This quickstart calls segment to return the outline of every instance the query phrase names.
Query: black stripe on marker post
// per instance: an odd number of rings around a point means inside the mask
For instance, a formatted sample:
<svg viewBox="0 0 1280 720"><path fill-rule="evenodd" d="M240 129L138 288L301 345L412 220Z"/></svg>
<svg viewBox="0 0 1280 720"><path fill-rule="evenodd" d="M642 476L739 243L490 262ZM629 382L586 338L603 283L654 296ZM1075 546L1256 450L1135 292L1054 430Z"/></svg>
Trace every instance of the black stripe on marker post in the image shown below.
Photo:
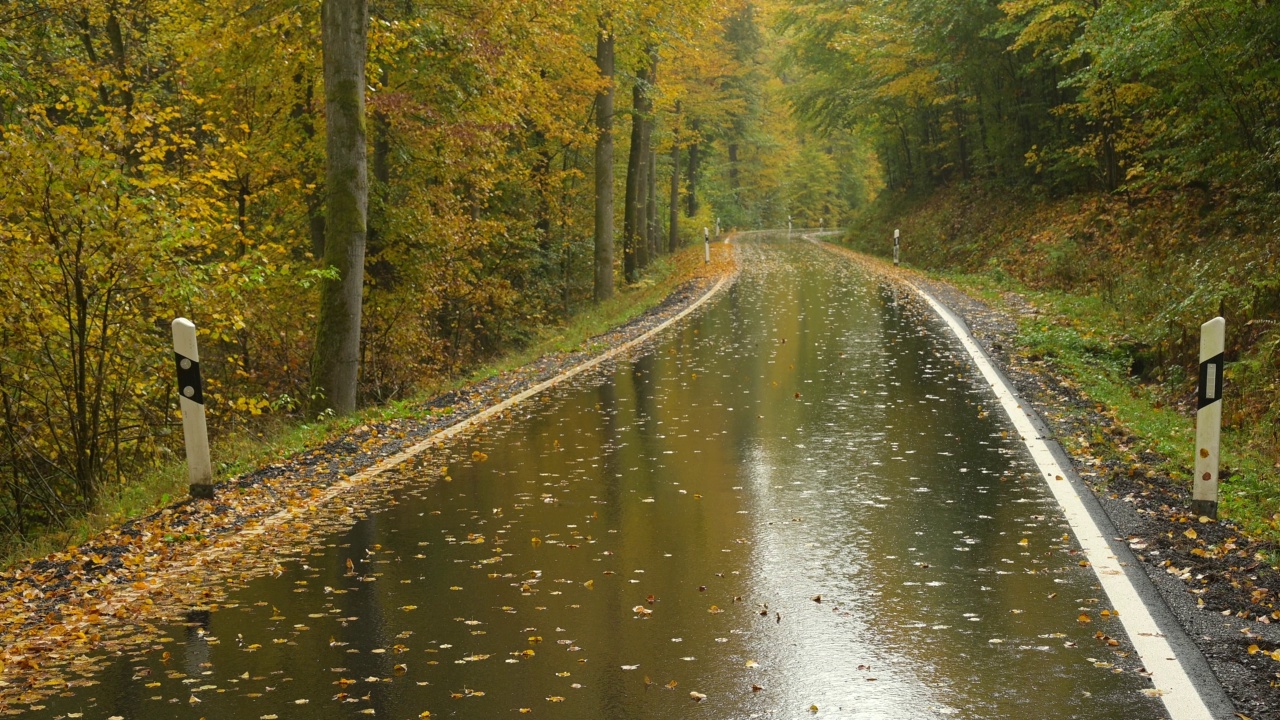
<svg viewBox="0 0 1280 720"><path fill-rule="evenodd" d="M200 363L175 352L175 359L177 367L178 387L180 395L198 404L204 405L203 400L202 385L199 364Z"/></svg>
<svg viewBox="0 0 1280 720"><path fill-rule="evenodd" d="M1224 354L1219 354L1201 363L1199 368L1198 401L1197 410L1222 400L1223 384Z"/></svg>

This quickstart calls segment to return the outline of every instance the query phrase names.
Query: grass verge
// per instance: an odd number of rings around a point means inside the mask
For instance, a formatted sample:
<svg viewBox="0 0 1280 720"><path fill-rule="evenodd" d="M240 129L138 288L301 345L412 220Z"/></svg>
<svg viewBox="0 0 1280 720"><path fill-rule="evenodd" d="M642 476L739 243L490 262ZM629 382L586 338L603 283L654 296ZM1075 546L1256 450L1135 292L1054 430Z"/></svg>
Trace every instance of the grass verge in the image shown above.
<svg viewBox="0 0 1280 720"><path fill-rule="evenodd" d="M1179 390L1183 383L1143 382L1133 375L1134 354L1128 343L1128 321L1116 307L1093 296L1054 291L1031 291L1003 273L976 274L936 273L938 277L995 306L1008 309L1004 293L1014 293L1034 305L1040 314L1019 321L1018 351L1025 359L1047 359L1056 373L1073 383L1085 398L1102 406L1136 439L1132 446L1119 446L1096 430L1092 437L1060 438L1070 451L1109 455L1113 459L1132 464L1146 451L1163 458L1154 469L1190 488L1194 461L1195 413L1191 398ZM1277 480L1277 463L1267 445L1268 434L1246 423L1226 424L1223 429L1221 466L1223 479L1219 487L1220 516L1235 523L1243 532L1256 539L1280 543L1280 485Z"/></svg>
<svg viewBox="0 0 1280 720"><path fill-rule="evenodd" d="M657 260L639 282L619 287L612 300L583 308L562 325L545 328L533 342L522 348L491 359L488 363L456 376L429 379L411 396L382 405L364 408L351 416L323 418L308 423L292 417L267 417L261 424L231 432L217 439L212 450L219 479L232 478L318 445L362 425L397 418L426 416L431 412L424 407L429 398L522 366L545 355L582 349L601 350L583 345L591 338L627 322L662 302L677 286L691 279L724 272L732 262L729 247L716 247L716 260L710 267L703 264L702 247L691 247ZM148 471L135 480L106 492L92 511L68 519L66 526L47 529L30 537L0 547L0 569L5 570L22 561L80 545L102 530L155 511L187 497L186 464L177 458Z"/></svg>
<svg viewBox="0 0 1280 720"><path fill-rule="evenodd" d="M1052 198L1030 191L972 182L916 195L884 193L862 216L844 240L854 249L882 257L889 256L894 228L902 229L904 265L931 273L999 306L1010 291L1030 302L1041 314L1022 319L1019 342L1025 356L1046 358L1055 372L1076 385L1085 397L1103 406L1134 439L1090 445L1088 453L1131 464L1146 450L1166 458L1157 470L1189 487L1194 437L1194 400L1200 323L1221 314L1228 322L1220 512L1255 539L1280 541L1280 282L1280 240L1269 217L1240 215L1216 198L1190 189L1142 190Z"/></svg>

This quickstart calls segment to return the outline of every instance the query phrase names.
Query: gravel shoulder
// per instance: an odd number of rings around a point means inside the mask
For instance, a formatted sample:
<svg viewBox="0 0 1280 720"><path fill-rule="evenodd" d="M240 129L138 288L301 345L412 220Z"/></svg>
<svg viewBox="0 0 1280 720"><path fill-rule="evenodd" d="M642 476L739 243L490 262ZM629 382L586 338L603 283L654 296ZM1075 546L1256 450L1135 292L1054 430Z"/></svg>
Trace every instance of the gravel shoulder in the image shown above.
<svg viewBox="0 0 1280 720"><path fill-rule="evenodd" d="M891 277L908 277L961 317L984 350L999 365L1024 400L1030 402L1067 453L1074 469L1097 498L1118 535L1127 543L1164 602L1202 654L1236 709L1236 718L1280 718L1280 615L1275 604L1280 593L1280 576L1267 560L1277 551L1273 544L1251 540L1229 522L1211 522L1191 514L1189 491L1158 470L1165 459L1141 448L1143 444L1104 407L1087 397L1055 368L1052 359L1030 355L1019 343L1018 321L1040 313L1020 296L1007 294L996 308L944 282L873 259L860 258L874 272Z"/></svg>
<svg viewBox="0 0 1280 720"><path fill-rule="evenodd" d="M283 572L282 564L298 560L328 533L343 529L386 503L399 484L395 468L353 484L352 479L429 438L547 380L636 339L693 305L723 278L737 275L731 250L672 291L662 302L627 323L586 341L578 351L550 354L520 367L427 400L414 417L363 425L318 447L220 484L213 500L187 500L101 533L82 545L17 566L0 576L0 716L39 709L42 697L95 683L94 677L112 658L155 650L171 623L186 621L190 614L216 609L230 593L258 576ZM404 464L439 468L438 481L446 481L450 450L444 443Z"/></svg>

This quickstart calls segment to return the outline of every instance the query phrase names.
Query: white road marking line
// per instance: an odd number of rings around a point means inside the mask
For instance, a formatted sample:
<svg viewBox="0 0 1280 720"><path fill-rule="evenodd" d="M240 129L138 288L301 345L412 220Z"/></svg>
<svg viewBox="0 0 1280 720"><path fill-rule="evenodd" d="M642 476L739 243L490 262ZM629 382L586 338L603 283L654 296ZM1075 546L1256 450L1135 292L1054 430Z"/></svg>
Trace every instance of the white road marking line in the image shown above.
<svg viewBox="0 0 1280 720"><path fill-rule="evenodd" d="M988 383L1028 448L1044 479L1062 509L1104 590L1118 615L1173 720L1213 720L1213 716L1174 651L1161 632L1150 612L1113 554L1106 540L1048 445L1035 429L1029 414L987 356L952 312L921 288L904 279L907 285L928 302L959 339Z"/></svg>

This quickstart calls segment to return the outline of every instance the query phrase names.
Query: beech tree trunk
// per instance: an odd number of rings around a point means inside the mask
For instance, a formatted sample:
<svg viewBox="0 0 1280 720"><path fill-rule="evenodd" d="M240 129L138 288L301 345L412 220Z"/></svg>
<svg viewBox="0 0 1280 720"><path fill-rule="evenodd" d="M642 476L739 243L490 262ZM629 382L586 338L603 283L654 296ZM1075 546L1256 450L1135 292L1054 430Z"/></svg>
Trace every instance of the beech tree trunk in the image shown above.
<svg viewBox="0 0 1280 720"><path fill-rule="evenodd" d="M736 142L730 142L727 148L729 172L730 189L733 191L735 199L739 188L739 169L738 157L739 147Z"/></svg>
<svg viewBox="0 0 1280 720"><path fill-rule="evenodd" d="M644 147L645 163L645 179L644 234L649 260L656 260L661 250L660 236L661 232L658 217L657 194L657 157L654 144L654 137L656 129L656 116L654 112L654 100L655 90L658 80L658 64L659 56L656 46L650 46L648 50L649 63L649 86L646 90Z"/></svg>
<svg viewBox="0 0 1280 720"><path fill-rule="evenodd" d="M639 270L644 264L641 258L642 246L643 190L644 137L645 121L644 117L645 87L647 80L647 68L642 67L638 70L632 96L632 122L626 179L624 206L624 272L627 283L634 283L638 278Z"/></svg>
<svg viewBox="0 0 1280 720"><path fill-rule="evenodd" d="M679 135L678 120L680 108L677 102L676 111L676 126L673 131L671 155L672 169L670 188L668 241L668 251L673 253L679 248L679 223L680 177L681 173L680 164L681 150L679 142Z"/></svg>
<svg viewBox="0 0 1280 720"><path fill-rule="evenodd" d="M595 116L598 133L595 151L595 201L594 268L594 299L597 303L613 297L614 206L613 195L613 134L615 42L607 15L601 18L597 42L597 68L607 84L596 96Z"/></svg>
<svg viewBox="0 0 1280 720"><path fill-rule="evenodd" d="M652 141L653 130L651 126L649 133L650 141L646 151L647 159L646 168L647 166L646 221L646 240L649 250L650 259L656 259L663 249L660 241L661 229L658 212L657 194L658 190L657 175L657 156Z"/></svg>
<svg viewBox="0 0 1280 720"><path fill-rule="evenodd" d="M369 169L371 176L366 224L365 277L369 286L385 292L393 290L399 274L395 265L387 260L387 241L388 207L390 202L391 178L392 127L386 109L374 107L369 113L372 136L371 143L372 153ZM390 86L389 70L384 65L379 78L380 86L386 88ZM361 351L360 364L365 365L368 347Z"/></svg>
<svg viewBox="0 0 1280 720"><path fill-rule="evenodd" d="M291 119L298 124L305 138L309 140L313 139L316 132L314 106L314 81L305 72L303 64L299 64L293 75L293 81L297 94L290 113ZM310 189L305 194L306 200L309 236L311 244L311 251L314 257L320 258L324 255L325 235L324 201L318 190ZM299 173L316 187L322 184L318 168L305 161L299 169Z"/></svg>
<svg viewBox="0 0 1280 720"><path fill-rule="evenodd" d="M656 79L657 49L651 46L646 50L645 63L638 71L633 94L633 121L628 166L624 226L627 278L630 283L638 279L639 271L647 266L653 253L648 218L653 169L650 149L654 126L653 111L653 86Z"/></svg>
<svg viewBox="0 0 1280 720"><path fill-rule="evenodd" d="M322 34L326 119L326 209L324 267L336 271L336 277L323 280L320 287L321 299L314 355L312 360L310 409L314 413L330 410L343 415L355 410L358 380L364 258L367 229L368 186L364 96L368 17L367 0L324 0L322 7Z"/></svg>
<svg viewBox="0 0 1280 720"><path fill-rule="evenodd" d="M639 167L634 215L634 245L638 269L642 270L647 267L651 259L647 239L647 212L650 168L649 163L649 155L647 151L648 121L641 118L641 147L639 155Z"/></svg>
<svg viewBox="0 0 1280 720"><path fill-rule="evenodd" d="M687 217L696 217L699 208L697 198L697 177L699 169L699 142L694 142L689 145L687 212ZM695 136L699 129L699 123L695 120L691 126Z"/></svg>

